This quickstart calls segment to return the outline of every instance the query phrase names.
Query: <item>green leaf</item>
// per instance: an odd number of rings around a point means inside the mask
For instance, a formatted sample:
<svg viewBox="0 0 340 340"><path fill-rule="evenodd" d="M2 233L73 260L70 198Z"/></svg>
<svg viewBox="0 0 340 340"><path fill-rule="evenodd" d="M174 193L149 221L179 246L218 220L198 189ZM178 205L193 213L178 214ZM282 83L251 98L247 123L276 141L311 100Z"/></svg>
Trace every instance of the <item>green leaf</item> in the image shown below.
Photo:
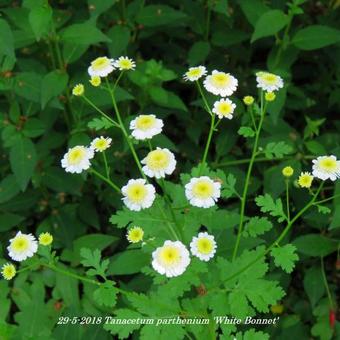
<svg viewBox="0 0 340 340"><path fill-rule="evenodd" d="M261 16L268 11L269 11L269 7L261 0L239 0L238 3L247 19L252 26L255 26Z"/></svg>
<svg viewBox="0 0 340 340"><path fill-rule="evenodd" d="M187 109L184 103L180 98L180 97L171 92L159 87L154 86L148 89L151 99L157 104L164 107L169 108L178 109L180 110L187 111Z"/></svg>
<svg viewBox="0 0 340 340"><path fill-rule="evenodd" d="M20 188L17 183L15 176L11 175L9 175L3 179L0 183L0 203L6 202L18 194L20 190Z"/></svg>
<svg viewBox="0 0 340 340"><path fill-rule="evenodd" d="M262 212L267 212L272 216L277 218L279 222L284 222L282 221L286 220L286 216L284 212L283 213L283 208L281 199L278 199L274 200L270 195L266 193L265 195L261 195L256 197L255 200L256 204L260 207Z"/></svg>
<svg viewBox="0 0 340 340"><path fill-rule="evenodd" d="M325 206L317 205L318 212L322 213L323 214L327 214L331 213L331 209L329 209L329 208Z"/></svg>
<svg viewBox="0 0 340 340"><path fill-rule="evenodd" d="M245 126L241 126L238 131L238 134L246 138L250 137L254 137L255 136L255 132L251 127Z"/></svg>
<svg viewBox="0 0 340 340"><path fill-rule="evenodd" d="M80 24L74 24L69 26L64 30L62 31L61 35L61 39L63 42L70 43L74 45L88 45L95 44L101 42L110 42L111 40L96 27L92 21L88 21Z"/></svg>
<svg viewBox="0 0 340 340"><path fill-rule="evenodd" d="M110 52L111 57L115 58L121 56L125 51L129 43L130 39L130 31L128 27L120 25L115 25L107 32L107 36L111 39L111 42L107 44Z"/></svg>
<svg viewBox="0 0 340 340"><path fill-rule="evenodd" d="M118 289L114 287L114 282L110 281L106 281L100 285L100 287L93 292L93 296L96 302L100 305L108 307L114 307L116 304L117 299Z"/></svg>
<svg viewBox="0 0 340 340"><path fill-rule="evenodd" d="M268 231L273 227L272 223L265 217L259 217L257 216L252 218L245 224L244 229L243 236L246 237L250 236L251 237L256 237L263 234Z"/></svg>
<svg viewBox="0 0 340 340"><path fill-rule="evenodd" d="M271 10L266 12L260 17L256 23L254 32L250 41L253 42L261 38L274 35L286 26L288 22L288 18L286 14L280 10Z"/></svg>
<svg viewBox="0 0 340 340"><path fill-rule="evenodd" d="M92 267L95 269L91 269L87 271L87 274L92 276L99 275L103 277L105 277L105 273L107 269L109 264L109 260L105 260L101 262L101 253L99 249L96 249L92 251L90 249L86 248L81 248L80 250L80 254L82 258L81 263L86 267Z"/></svg>
<svg viewBox="0 0 340 340"><path fill-rule="evenodd" d="M252 329L248 330L242 335L240 332L236 334L234 340L269 340L270 338L268 334L261 331L256 331L255 329Z"/></svg>
<svg viewBox="0 0 340 340"><path fill-rule="evenodd" d="M208 42L202 41L198 41L193 44L188 53L188 63L191 65L195 65L204 62L208 56L210 52L210 45Z"/></svg>
<svg viewBox="0 0 340 340"><path fill-rule="evenodd" d="M140 24L142 24L147 27L154 27L168 24L169 25L175 25L179 20L183 20L187 17L182 11L175 10L169 6L165 5L150 5L142 8L142 10L137 14L136 21Z"/></svg>
<svg viewBox="0 0 340 340"><path fill-rule="evenodd" d="M302 29L297 32L292 39L292 43L298 48L304 50L312 50L321 48L340 42L340 30L326 26L320 25L313 25Z"/></svg>
<svg viewBox="0 0 340 340"><path fill-rule="evenodd" d="M37 6L33 7L29 14L29 22L31 26L35 36L36 40L39 41L41 37L49 33L52 20L52 11L51 7L47 4L45 4L41 6Z"/></svg>
<svg viewBox="0 0 340 340"><path fill-rule="evenodd" d="M10 160L11 168L22 191L24 191L26 188L30 179L33 174L37 160L37 155L35 147L31 140L23 137L17 139L16 143L12 147L10 150Z"/></svg>
<svg viewBox="0 0 340 340"><path fill-rule="evenodd" d="M18 225L19 223L25 219L23 216L18 215L10 213L2 212L0 215L0 232L3 232L9 230L13 227Z"/></svg>
<svg viewBox="0 0 340 340"><path fill-rule="evenodd" d="M322 272L320 266L313 266L306 271L303 281L304 289L310 301L313 308L323 295L324 295L325 291L325 286L319 283L323 282Z"/></svg>
<svg viewBox="0 0 340 340"><path fill-rule="evenodd" d="M13 36L11 29L7 22L3 19L0 19L0 56L7 56L12 59L15 59L15 54Z"/></svg>
<svg viewBox="0 0 340 340"><path fill-rule="evenodd" d="M235 195L235 196L239 196L235 188L236 180L235 176L231 173L227 175L226 181L223 181L222 186L222 197L229 198Z"/></svg>
<svg viewBox="0 0 340 340"><path fill-rule="evenodd" d="M87 124L90 129L95 129L96 131L104 129L106 130L114 126L109 120L104 117L99 117L101 118L94 118Z"/></svg>
<svg viewBox="0 0 340 340"><path fill-rule="evenodd" d="M87 0L89 10L91 17L95 17L96 18L102 13L106 11L116 3L120 0Z"/></svg>
<svg viewBox="0 0 340 340"><path fill-rule="evenodd" d="M46 74L42 80L41 87L41 105L42 109L44 109L47 103L53 98L61 94L67 85L68 79L67 73L56 70Z"/></svg>
<svg viewBox="0 0 340 340"><path fill-rule="evenodd" d="M22 131L25 136L27 137L34 138L40 136L45 133L46 126L42 120L36 118L32 118L30 117L27 122L26 122Z"/></svg>
<svg viewBox="0 0 340 340"><path fill-rule="evenodd" d="M292 243L297 247L297 251L305 255L318 257L322 256L326 256L337 250L338 244L336 240L317 234L309 234L297 237Z"/></svg>
<svg viewBox="0 0 340 340"><path fill-rule="evenodd" d="M281 267L282 269L288 273L292 272L295 266L295 262L299 259L298 255L294 252L296 251L296 247L291 244L287 244L287 245L281 247L277 247L272 250L271 254L274 258L274 262L277 267Z"/></svg>
<svg viewBox="0 0 340 340"><path fill-rule="evenodd" d="M292 150L291 146L282 141L280 142L272 142L267 144L264 151L265 155L266 158L270 159L279 158L283 158L283 156L284 156L291 153L293 151Z"/></svg>

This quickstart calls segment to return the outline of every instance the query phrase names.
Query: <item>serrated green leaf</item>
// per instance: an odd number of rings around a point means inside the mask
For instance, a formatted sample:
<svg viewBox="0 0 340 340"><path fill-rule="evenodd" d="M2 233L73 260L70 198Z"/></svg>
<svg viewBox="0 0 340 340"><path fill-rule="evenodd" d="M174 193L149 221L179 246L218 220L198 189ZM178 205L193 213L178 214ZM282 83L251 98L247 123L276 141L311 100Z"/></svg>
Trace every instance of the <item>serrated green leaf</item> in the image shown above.
<svg viewBox="0 0 340 340"><path fill-rule="evenodd" d="M113 307L116 305L117 299L118 290L114 286L114 282L110 281L106 281L100 285L100 287L93 292L93 296L96 302L102 306Z"/></svg>
<svg viewBox="0 0 340 340"><path fill-rule="evenodd" d="M298 256L295 252L296 252L296 248L295 246L291 244L287 244L287 245L281 247L277 247L273 249L272 248L271 254L274 258L274 262L277 267L281 267L282 269L288 273L292 272L295 266L295 262L298 261L299 257Z"/></svg>
<svg viewBox="0 0 340 340"><path fill-rule="evenodd" d="M96 131L104 129L106 130L114 126L109 120L104 117L99 117L101 118L95 118L88 122L88 127L92 129L95 129Z"/></svg>
<svg viewBox="0 0 340 340"><path fill-rule="evenodd" d="M293 148L284 142L282 141L280 142L272 142L267 144L264 150L265 156L266 158L270 159L277 158L281 158L286 155L291 153Z"/></svg>
<svg viewBox="0 0 340 340"><path fill-rule="evenodd" d="M266 193L265 195L261 195L256 197L255 200L256 204L260 207L262 212L267 212L272 216L277 218L279 222L282 222L287 219L285 213L283 212L283 208L281 199L278 199L274 200L270 195Z"/></svg>
<svg viewBox="0 0 340 340"><path fill-rule="evenodd" d="M251 127L245 126L241 126L238 131L238 134L246 138L250 137L254 137L255 136L255 132Z"/></svg>
<svg viewBox="0 0 340 340"><path fill-rule="evenodd" d="M246 237L250 236L252 237L256 237L263 234L268 231L273 227L272 223L265 217L259 217L257 216L252 218L245 224L244 229L244 236Z"/></svg>

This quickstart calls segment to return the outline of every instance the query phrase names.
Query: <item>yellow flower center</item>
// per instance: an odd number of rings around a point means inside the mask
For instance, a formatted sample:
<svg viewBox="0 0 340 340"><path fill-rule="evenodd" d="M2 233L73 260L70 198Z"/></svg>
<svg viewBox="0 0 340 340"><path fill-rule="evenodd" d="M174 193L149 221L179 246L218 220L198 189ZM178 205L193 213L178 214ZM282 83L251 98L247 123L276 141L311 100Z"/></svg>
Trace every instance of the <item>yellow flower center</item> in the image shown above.
<svg viewBox="0 0 340 340"><path fill-rule="evenodd" d="M195 183L192 189L192 190L195 196L201 198L205 199L211 197L213 194L213 190L214 192L213 185L210 183L205 181L202 181Z"/></svg>
<svg viewBox="0 0 340 340"><path fill-rule="evenodd" d="M200 238L197 242L197 248L200 253L205 254L210 254L213 249L213 245L212 241L206 238Z"/></svg>
<svg viewBox="0 0 340 340"><path fill-rule="evenodd" d="M84 92L84 88L83 84L78 84L73 88L72 93L73 95L77 96L81 96Z"/></svg>
<svg viewBox="0 0 340 340"><path fill-rule="evenodd" d="M266 83L271 85L275 85L277 81L277 76L273 74L267 73L265 73L262 77L262 78Z"/></svg>
<svg viewBox="0 0 340 340"><path fill-rule="evenodd" d="M337 168L337 164L336 160L330 157L326 157L328 158L321 159L319 163L320 168L328 172L332 172L336 170Z"/></svg>
<svg viewBox="0 0 340 340"><path fill-rule="evenodd" d="M95 148L101 151L105 150L108 146L108 143L106 139L100 139L96 141L94 147L95 145Z"/></svg>
<svg viewBox="0 0 340 340"><path fill-rule="evenodd" d="M12 243L12 247L15 252L22 252L26 251L29 247L29 242L25 237L21 236L17 236Z"/></svg>
<svg viewBox="0 0 340 340"><path fill-rule="evenodd" d="M222 102L218 104L218 112L224 116L226 116L230 115L232 111L232 107L230 103L224 102Z"/></svg>
<svg viewBox="0 0 340 340"><path fill-rule="evenodd" d="M53 236L51 234L47 233L42 233L44 234L40 234L39 238L39 242L40 244L45 246L50 245L53 241Z"/></svg>
<svg viewBox="0 0 340 340"><path fill-rule="evenodd" d="M96 87L100 85L101 83L101 78L98 76L94 76L90 79L90 83L94 86Z"/></svg>
<svg viewBox="0 0 340 340"><path fill-rule="evenodd" d="M131 201L135 203L139 203L143 201L147 195L147 190L144 185L139 183L135 183L135 184L130 185L127 191L127 195L130 200Z"/></svg>
<svg viewBox="0 0 340 340"><path fill-rule="evenodd" d="M298 180L298 184L302 187L307 188L311 187L312 182L313 180L313 176L308 173L304 173L302 174L301 174Z"/></svg>
<svg viewBox="0 0 340 340"><path fill-rule="evenodd" d="M155 123L155 119L153 116L149 115L143 115L138 118L137 117L136 124L135 122L137 128L141 130L145 131L153 127Z"/></svg>
<svg viewBox="0 0 340 340"><path fill-rule="evenodd" d="M159 255L163 263L167 265L173 265L177 263L180 259L180 252L178 248L171 246L164 246Z"/></svg>
<svg viewBox="0 0 340 340"><path fill-rule="evenodd" d="M99 71L103 70L109 66L110 66L110 60L106 57L100 57L91 62L92 69L96 71Z"/></svg>
<svg viewBox="0 0 340 340"><path fill-rule="evenodd" d="M197 77L201 75L201 70L199 68L195 68L195 69L190 70L186 73L187 77Z"/></svg>
<svg viewBox="0 0 340 340"><path fill-rule="evenodd" d="M10 264L7 264L3 266L1 274L6 280L10 280L14 277L16 273L16 269L15 269L14 265Z"/></svg>
<svg viewBox="0 0 340 340"><path fill-rule="evenodd" d="M142 229L138 227L130 230L128 234L128 240L133 243L136 243L142 240L144 233Z"/></svg>
<svg viewBox="0 0 340 340"><path fill-rule="evenodd" d="M162 150L154 150L149 153L147 157L147 166L152 170L157 170L164 169L168 166L169 162L169 157L167 153Z"/></svg>
<svg viewBox="0 0 340 340"><path fill-rule="evenodd" d="M73 148L70 152L69 150L68 158L68 162L72 165L76 165L80 163L83 159L84 158L86 153L85 149L80 147L75 147L77 148Z"/></svg>
<svg viewBox="0 0 340 340"><path fill-rule="evenodd" d="M132 62L130 60L126 59L123 59L119 61L119 67L122 69L131 69L132 67Z"/></svg>
<svg viewBox="0 0 340 340"><path fill-rule="evenodd" d="M212 84L216 87L221 88L228 86L230 82L230 76L224 73L220 72L216 73L211 76L211 80Z"/></svg>

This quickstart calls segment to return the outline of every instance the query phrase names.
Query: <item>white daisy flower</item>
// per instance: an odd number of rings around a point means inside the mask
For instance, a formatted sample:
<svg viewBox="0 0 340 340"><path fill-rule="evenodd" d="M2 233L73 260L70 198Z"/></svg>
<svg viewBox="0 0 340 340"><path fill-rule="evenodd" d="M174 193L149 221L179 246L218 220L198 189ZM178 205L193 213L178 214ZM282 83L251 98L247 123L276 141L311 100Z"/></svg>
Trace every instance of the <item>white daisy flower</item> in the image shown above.
<svg viewBox="0 0 340 340"><path fill-rule="evenodd" d="M157 118L156 117L156 116L152 114L150 115L140 115L130 122L130 130L132 130L132 135L135 139L140 140L150 139L154 136L162 132L163 125L164 125L162 120Z"/></svg>
<svg viewBox="0 0 340 340"><path fill-rule="evenodd" d="M112 140L111 138L107 137L106 138L102 136L100 137L98 137L93 140L90 145L90 148L97 152L102 152L109 148L111 144Z"/></svg>
<svg viewBox="0 0 340 340"><path fill-rule="evenodd" d="M10 239L10 244L7 248L9 255L14 261L18 261L20 262L26 260L26 259L31 257L36 253L38 248L38 244L35 238L32 234L24 234L19 231L14 238Z"/></svg>
<svg viewBox="0 0 340 340"><path fill-rule="evenodd" d="M127 184L121 190L124 197L122 199L126 206L131 210L135 211L139 211L143 209L151 207L155 198L155 190L154 186L150 184L146 184L146 179L130 179Z"/></svg>
<svg viewBox="0 0 340 340"><path fill-rule="evenodd" d="M257 87L268 92L272 92L278 90L284 86L283 80L281 77L271 73L267 72L257 72L256 75Z"/></svg>
<svg viewBox="0 0 340 340"><path fill-rule="evenodd" d="M112 72L115 68L113 65L114 64L114 60L110 58L104 57L99 57L92 61L90 67L88 68L88 72L91 77L97 76L101 77L105 77Z"/></svg>
<svg viewBox="0 0 340 340"><path fill-rule="evenodd" d="M219 182L215 182L207 176L202 176L197 178L192 178L189 183L185 185L185 194L191 205L198 207L207 208L214 206L220 196L220 191L221 185Z"/></svg>
<svg viewBox="0 0 340 340"><path fill-rule="evenodd" d="M236 106L231 100L222 98L218 101L215 102L213 107L212 112L214 113L221 119L224 117L228 119L232 119L233 117L233 113L236 107Z"/></svg>
<svg viewBox="0 0 340 340"><path fill-rule="evenodd" d="M187 81L195 81L199 79L203 76L206 75L207 71L205 67L203 66L198 66L196 67L190 67L188 71L183 75L184 80Z"/></svg>
<svg viewBox="0 0 340 340"><path fill-rule="evenodd" d="M321 156L311 162L313 162L313 169L312 173L314 177L324 180L330 179L330 180L334 181L338 178L340 178L340 163L334 155L330 155L332 156Z"/></svg>
<svg viewBox="0 0 340 340"><path fill-rule="evenodd" d="M153 261L152 262L152 267L159 273L168 277L175 277L183 274L187 267L190 263L190 255L184 244L179 241L175 241L175 242L167 240L162 247L158 247L152 254Z"/></svg>
<svg viewBox="0 0 340 340"><path fill-rule="evenodd" d="M197 257L201 260L204 261L208 261L212 258L213 258L216 252L216 248L217 246L213 235L210 235L206 232L200 232L197 237L193 237L193 238L190 244L190 249L192 254Z"/></svg>
<svg viewBox="0 0 340 340"><path fill-rule="evenodd" d="M65 168L66 173L67 172L74 173L80 173L84 170L86 170L90 167L91 163L90 164L90 159L92 159L94 155L94 150L90 148L83 146L76 146L74 147L69 149L67 153L66 153L61 161L61 164L63 168Z"/></svg>
<svg viewBox="0 0 340 340"><path fill-rule="evenodd" d="M158 179L163 178L167 175L171 175L175 169L176 165L176 161L173 153L166 148L162 149L157 146L156 150L150 151L146 157L140 162L145 165L143 168L143 172L148 176L152 178L154 177Z"/></svg>
<svg viewBox="0 0 340 340"><path fill-rule="evenodd" d="M204 81L204 86L208 92L212 93L215 95L219 95L223 97L227 96L231 96L236 90L238 85L238 80L229 73L219 72L221 71L214 70L211 75L207 76Z"/></svg>
<svg viewBox="0 0 340 340"><path fill-rule="evenodd" d="M135 62L131 59L127 57L122 56L115 60L113 64L115 68L119 69L121 71L130 70L134 70L136 66Z"/></svg>

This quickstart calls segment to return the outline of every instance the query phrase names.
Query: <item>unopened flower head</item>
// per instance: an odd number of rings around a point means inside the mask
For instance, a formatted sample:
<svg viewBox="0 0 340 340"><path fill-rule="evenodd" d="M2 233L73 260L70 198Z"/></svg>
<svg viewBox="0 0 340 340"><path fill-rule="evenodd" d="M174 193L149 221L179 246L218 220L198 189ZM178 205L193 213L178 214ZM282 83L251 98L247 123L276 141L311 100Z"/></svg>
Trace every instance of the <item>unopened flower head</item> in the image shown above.
<svg viewBox="0 0 340 340"><path fill-rule="evenodd" d="M280 76L267 72L257 72L256 75L257 87L268 92L272 92L278 90L283 87L284 83L283 84L283 80Z"/></svg>
<svg viewBox="0 0 340 340"><path fill-rule="evenodd" d="M151 207L155 198L155 189L153 185L147 184L145 179L130 179L126 185L121 189L123 196L123 201L127 207L131 210L135 211L139 211L143 209Z"/></svg>
<svg viewBox="0 0 340 340"><path fill-rule="evenodd" d="M140 115L130 122L130 130L132 130L132 135L135 139L140 140L150 139L154 136L162 132L163 125L163 121L160 119L156 118L156 116L152 114L150 115Z"/></svg>
<svg viewBox="0 0 340 340"><path fill-rule="evenodd" d="M152 267L159 273L168 277L175 277L180 275L184 273L187 267L190 263L190 255L184 244L179 241L175 241L175 242L167 240L162 247L158 247L152 254L153 261L152 262Z"/></svg>
<svg viewBox="0 0 340 340"><path fill-rule="evenodd" d="M102 136L96 138L92 141L90 146L94 151L98 152L102 152L109 148L111 144L112 140L111 138Z"/></svg>
<svg viewBox="0 0 340 340"><path fill-rule="evenodd" d="M220 119L224 118L231 119L233 118L233 113L236 107L236 106L231 100L222 98L218 101L215 102L213 107L212 112L216 114Z"/></svg>
<svg viewBox="0 0 340 340"><path fill-rule="evenodd" d="M101 78L98 76L92 76L90 80L89 81L94 87L98 87L101 83Z"/></svg>
<svg viewBox="0 0 340 340"><path fill-rule="evenodd" d="M76 84L72 90L72 94L76 96L80 96L84 94L84 85L82 84L77 84L77 86Z"/></svg>
<svg viewBox="0 0 340 340"><path fill-rule="evenodd" d="M283 176L287 177L291 177L294 173L294 169L290 166L287 166L283 168L282 171Z"/></svg>
<svg viewBox="0 0 340 340"><path fill-rule="evenodd" d="M254 102L254 97L250 96L246 96L243 98L243 102L247 105L248 105L248 106L253 104Z"/></svg>
<svg viewBox="0 0 340 340"><path fill-rule="evenodd" d="M231 96L236 90L238 85L238 80L230 74L214 70L211 75L208 75L205 79L203 84L207 91L214 94L214 95L218 95L223 97L227 96Z"/></svg>
<svg viewBox="0 0 340 340"><path fill-rule="evenodd" d="M146 175L150 177L154 177L158 179L163 178L167 175L171 175L175 169L176 165L176 161L173 153L166 148L162 149L157 146L157 149L149 152L147 156L140 162L146 166L143 166L143 171Z"/></svg>
<svg viewBox="0 0 340 340"><path fill-rule="evenodd" d="M131 59L127 57L122 56L115 60L113 66L121 71L132 70L134 70L136 66L135 62Z"/></svg>
<svg viewBox="0 0 340 340"><path fill-rule="evenodd" d="M312 176L310 172L302 172L299 177L298 180L298 185L303 188L310 188L312 184L314 178L313 175Z"/></svg>
<svg viewBox="0 0 340 340"><path fill-rule="evenodd" d="M334 181L338 178L340 178L340 163L334 155L330 155L332 156L321 156L314 160L313 161L313 173L312 171L313 176L322 180L326 180L329 179L333 181Z"/></svg>
<svg viewBox="0 0 340 340"><path fill-rule="evenodd" d="M52 244L53 240L53 236L50 233L46 232L45 233L41 233L39 236L39 244L44 246L48 246L48 245Z"/></svg>
<svg viewBox="0 0 340 340"><path fill-rule="evenodd" d="M88 68L88 72L91 77L96 76L102 77L106 77L109 74L115 69L113 65L114 61L115 60L105 57L99 57L92 61L90 67Z"/></svg>
<svg viewBox="0 0 340 340"><path fill-rule="evenodd" d="M74 147L69 149L67 153L66 153L61 161L61 164L63 168L65 168L66 173L67 172L74 173L80 173L84 170L86 170L90 167L91 163L90 164L90 159L92 159L94 155L94 153L93 149L83 146L76 146Z"/></svg>
<svg viewBox="0 0 340 340"><path fill-rule="evenodd" d="M24 234L19 231L14 238L10 239L10 243L8 247L7 248L10 257L15 261L23 261L33 256L36 252L38 248L38 246L37 242L35 238L32 234Z"/></svg>
<svg viewBox="0 0 340 340"><path fill-rule="evenodd" d="M14 265L9 263L7 263L3 265L1 269L1 274L5 280L11 280L16 274L16 269Z"/></svg>
<svg viewBox="0 0 340 340"><path fill-rule="evenodd" d="M192 254L197 257L201 260L204 261L208 261L212 258L213 258L216 252L216 248L217 246L213 235L210 235L206 232L200 232L197 237L193 237L193 238L190 244L190 249Z"/></svg>
<svg viewBox="0 0 340 340"><path fill-rule="evenodd" d="M269 102L274 101L276 97L275 93L273 92L266 92L265 95L265 100Z"/></svg>
<svg viewBox="0 0 340 340"><path fill-rule="evenodd" d="M191 205L198 207L207 208L212 207L217 201L220 196L220 191L221 185L219 182L215 182L207 176L203 176L196 178L192 178L189 183L185 185L185 194Z"/></svg>
<svg viewBox="0 0 340 340"><path fill-rule="evenodd" d="M126 236L128 241L131 243L137 243L143 240L144 232L142 228L136 226L129 229Z"/></svg>
<svg viewBox="0 0 340 340"><path fill-rule="evenodd" d="M205 67L203 66L198 66L196 67L190 67L187 72L183 75L184 80L187 81L196 81L202 77L202 76L206 75L207 71Z"/></svg>

